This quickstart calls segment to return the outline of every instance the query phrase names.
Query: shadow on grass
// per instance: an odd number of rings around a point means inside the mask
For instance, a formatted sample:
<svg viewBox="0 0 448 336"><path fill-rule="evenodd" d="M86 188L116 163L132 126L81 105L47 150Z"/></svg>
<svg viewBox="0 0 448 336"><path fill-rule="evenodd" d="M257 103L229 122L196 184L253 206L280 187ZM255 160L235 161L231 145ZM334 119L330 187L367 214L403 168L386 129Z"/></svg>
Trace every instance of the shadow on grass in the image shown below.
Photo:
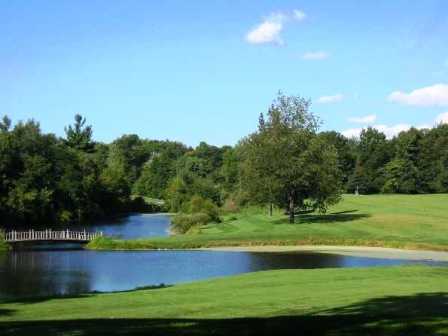
<svg viewBox="0 0 448 336"><path fill-rule="evenodd" d="M117 291L90 291L85 294L67 295L41 296L26 297L10 298L6 298L0 299L0 304L12 304L16 303L25 304L34 304L44 302L50 300L61 300L73 298L77 299L90 297L94 295L103 294L120 293L133 292L143 290L153 290L166 288L174 286L172 285L167 285L162 283L158 285L142 286L137 287L133 289ZM0 310L0 316L1 314L1 308Z"/></svg>
<svg viewBox="0 0 448 336"><path fill-rule="evenodd" d="M4 309L0 308L0 317L5 316L11 315L16 311L9 309Z"/></svg>
<svg viewBox="0 0 448 336"><path fill-rule="evenodd" d="M363 214L355 213L359 210L349 210L343 211L324 214L319 214L306 212L296 215L295 219L295 223L298 224L307 223L305 224L322 223L336 223L347 222L361 219L370 217L371 215L367 214ZM289 220L285 219L274 220L274 224L287 224Z"/></svg>
<svg viewBox="0 0 448 336"><path fill-rule="evenodd" d="M303 215L297 217L297 223L320 223L341 222L347 222L361 219L370 217L370 215L366 214L341 213L334 213L330 214L323 214Z"/></svg>
<svg viewBox="0 0 448 336"><path fill-rule="evenodd" d="M93 294L97 294L99 293L91 292L93 293L83 294L70 295L48 296L38 296L28 297L8 298L4 298L0 299L0 304L11 304L18 303L26 305L31 304L35 304L43 302L50 300L68 299L75 298L77 299L90 297Z"/></svg>
<svg viewBox="0 0 448 336"><path fill-rule="evenodd" d="M264 318L199 319L178 318L166 319L126 319L117 317L108 319L14 322L0 322L0 335L152 335L312 335L325 336L346 335L350 336L361 335L409 335L413 336L446 334L448 330L448 293L426 293L412 296L399 296L374 299L348 306L320 312L312 315L300 315L300 312L289 311L283 316Z"/></svg>

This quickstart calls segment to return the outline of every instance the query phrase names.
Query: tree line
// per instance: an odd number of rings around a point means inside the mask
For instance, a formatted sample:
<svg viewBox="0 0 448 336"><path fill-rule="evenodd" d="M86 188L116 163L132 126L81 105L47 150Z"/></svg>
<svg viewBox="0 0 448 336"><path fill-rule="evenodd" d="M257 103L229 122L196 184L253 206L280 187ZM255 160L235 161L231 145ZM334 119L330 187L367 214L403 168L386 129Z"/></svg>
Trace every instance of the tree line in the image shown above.
<svg viewBox="0 0 448 336"><path fill-rule="evenodd" d="M257 130L240 140L235 146L214 146L203 142L193 148L178 142L142 139L136 135L123 135L109 144L93 141L93 128L78 114L73 124L66 127L64 138L42 133L38 123L32 120L12 125L7 116L0 123L0 213L1 225L46 225L50 223L66 225L91 222L99 218L135 210L158 211L157 205L151 205L151 199L164 199L166 210L181 213L177 219L179 231L187 231L196 224L219 220L220 209L235 211L240 207L253 204L284 208L293 223L296 211L311 210L325 211L328 206L338 201L342 193L448 193L448 125L442 124L430 129L409 129L390 139L376 129L368 128L362 131L359 138L348 138L335 131L320 132L321 121L310 110L311 102L298 96L287 96L280 93L266 113L260 115Z"/></svg>

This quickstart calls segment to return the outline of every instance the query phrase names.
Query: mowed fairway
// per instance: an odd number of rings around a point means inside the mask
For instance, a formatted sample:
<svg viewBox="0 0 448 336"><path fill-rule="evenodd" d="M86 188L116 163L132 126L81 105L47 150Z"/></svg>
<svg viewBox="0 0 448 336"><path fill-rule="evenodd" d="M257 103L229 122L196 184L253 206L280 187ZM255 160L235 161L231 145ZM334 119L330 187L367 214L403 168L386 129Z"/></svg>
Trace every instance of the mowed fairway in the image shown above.
<svg viewBox="0 0 448 336"><path fill-rule="evenodd" d="M143 239L131 241L107 240L92 243L91 248L168 248L257 245L301 245L308 244L382 246L391 247L441 250L448 250L448 194L434 194L430 195L345 195L342 201L323 215L314 213L297 215L296 224L289 224L287 217L279 210L271 217L267 215L267 209L252 208L243 210L238 213L223 216L223 223L212 224L200 229L198 233L182 235L160 239Z"/></svg>
<svg viewBox="0 0 448 336"><path fill-rule="evenodd" d="M403 266L386 268L293 270L268 271L206 281L160 289L118 293L89 295L70 298L48 298L21 300L0 303L0 335L209 335L423 335L448 335L448 268L441 268L421 266Z"/></svg>

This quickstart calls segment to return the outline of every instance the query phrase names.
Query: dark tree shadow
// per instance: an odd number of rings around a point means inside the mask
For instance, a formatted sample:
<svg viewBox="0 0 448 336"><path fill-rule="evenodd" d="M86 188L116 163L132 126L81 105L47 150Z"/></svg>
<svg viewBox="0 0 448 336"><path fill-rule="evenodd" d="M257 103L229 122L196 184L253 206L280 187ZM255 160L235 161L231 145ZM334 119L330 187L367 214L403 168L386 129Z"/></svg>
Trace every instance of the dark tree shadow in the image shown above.
<svg viewBox="0 0 448 336"><path fill-rule="evenodd" d="M300 223L302 222L307 223L318 223L341 222L347 222L356 220L370 217L370 215L366 214L341 213L333 213L329 214L321 214L303 215L297 217L297 222Z"/></svg>
<svg viewBox="0 0 448 336"><path fill-rule="evenodd" d="M0 322L0 335L38 335L170 335L277 335L302 335L335 336L342 335L351 336L404 335L409 336L446 335L448 331L448 293L426 293L412 296L401 296L378 298L339 308L323 311L316 314L301 315L300 311L289 311L282 316L263 318L201 319L184 319L180 318L164 319L120 319L118 315L110 319L16 322Z"/></svg>
<svg viewBox="0 0 448 336"><path fill-rule="evenodd" d="M298 224L305 223L310 224L317 223L315 224L324 223L336 223L347 222L370 217L372 215L366 214L354 213L358 211L356 208L352 210L348 210L323 214L318 214L312 211L305 211L297 214L295 219L295 223ZM272 222L275 224L285 224L289 222L285 219L279 219Z"/></svg>
<svg viewBox="0 0 448 336"><path fill-rule="evenodd" d="M0 308L0 318L1 316L5 316L12 315L14 312L14 310L8 309L4 309Z"/></svg>
<svg viewBox="0 0 448 336"><path fill-rule="evenodd" d="M174 285L168 285L163 283L158 285L140 286L133 289L116 291L90 291L85 294L65 295L41 296L26 297L6 298L0 298L0 304L9 304L13 303L28 304L34 304L44 302L50 300L58 300L65 299L74 298L78 299L91 297L93 295L98 294L117 293L121 293L132 292L142 290L153 290L171 287ZM1 309L0 312L1 315Z"/></svg>
<svg viewBox="0 0 448 336"><path fill-rule="evenodd" d="M67 295L47 296L20 297L14 298L4 298L0 299L0 304L12 304L17 303L27 305L31 304L35 304L43 302L50 300L66 299L75 298L77 299L82 298L86 298L92 296L92 294L97 294L94 292L86 294Z"/></svg>

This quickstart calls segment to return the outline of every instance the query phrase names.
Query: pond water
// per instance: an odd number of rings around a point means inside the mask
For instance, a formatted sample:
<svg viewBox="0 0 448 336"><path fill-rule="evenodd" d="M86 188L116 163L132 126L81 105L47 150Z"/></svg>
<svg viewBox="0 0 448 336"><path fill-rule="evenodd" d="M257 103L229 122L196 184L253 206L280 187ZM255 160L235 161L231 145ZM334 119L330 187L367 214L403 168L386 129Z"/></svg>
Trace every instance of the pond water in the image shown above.
<svg viewBox="0 0 448 336"><path fill-rule="evenodd" d="M103 221L89 227L89 231L101 231L104 235L113 236L124 239L132 239L144 237L154 237L169 236L170 218L167 214L132 214L127 216L117 218L113 220Z"/></svg>
<svg viewBox="0 0 448 336"><path fill-rule="evenodd" d="M362 267L416 263L411 261L401 260L368 258L317 253L268 253L201 251L92 251L79 249L52 249L18 250L0 254L0 297L15 297L50 295L69 295L85 293L93 291L116 291L133 289L137 287L188 282L196 280L263 270L309 268L342 267ZM102 223L93 228L109 234L130 238L166 235L169 228L169 217L165 215L132 215L123 219L118 223L114 222L109 225ZM426 261L427 265L448 265L447 263Z"/></svg>

